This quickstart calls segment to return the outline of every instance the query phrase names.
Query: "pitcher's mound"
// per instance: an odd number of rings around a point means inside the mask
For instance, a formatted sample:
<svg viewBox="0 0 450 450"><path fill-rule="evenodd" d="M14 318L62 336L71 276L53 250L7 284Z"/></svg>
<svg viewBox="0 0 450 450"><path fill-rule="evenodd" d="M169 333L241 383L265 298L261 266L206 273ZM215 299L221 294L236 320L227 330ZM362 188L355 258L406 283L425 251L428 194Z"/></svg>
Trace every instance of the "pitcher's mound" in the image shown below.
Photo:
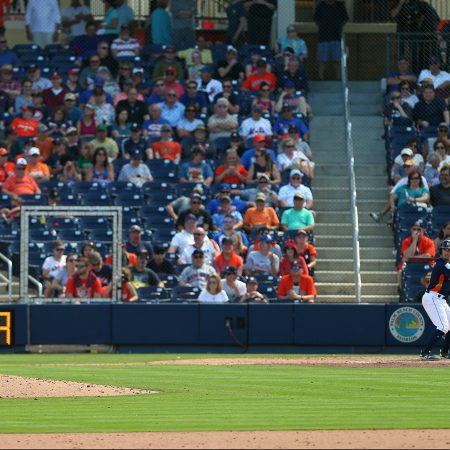
<svg viewBox="0 0 450 450"><path fill-rule="evenodd" d="M102 396L117 396L143 394L153 394L157 391L143 390L102 385L65 381L50 380L8 375L0 375L0 398L31 398L54 397L78 397L93 396L97 397Z"/></svg>

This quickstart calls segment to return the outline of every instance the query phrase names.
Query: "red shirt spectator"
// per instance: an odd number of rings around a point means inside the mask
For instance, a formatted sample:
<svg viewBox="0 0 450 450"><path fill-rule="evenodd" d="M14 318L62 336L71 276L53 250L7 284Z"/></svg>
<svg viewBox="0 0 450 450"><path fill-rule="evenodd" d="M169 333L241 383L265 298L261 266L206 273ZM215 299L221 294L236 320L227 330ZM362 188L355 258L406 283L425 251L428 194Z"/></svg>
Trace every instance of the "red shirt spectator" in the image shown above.
<svg viewBox="0 0 450 450"><path fill-rule="evenodd" d="M90 298L101 297L103 288L102 288L100 280L95 274L88 270L88 260L84 257L80 257L77 261L76 266L77 272L68 279L66 287L66 297L72 298Z"/></svg>

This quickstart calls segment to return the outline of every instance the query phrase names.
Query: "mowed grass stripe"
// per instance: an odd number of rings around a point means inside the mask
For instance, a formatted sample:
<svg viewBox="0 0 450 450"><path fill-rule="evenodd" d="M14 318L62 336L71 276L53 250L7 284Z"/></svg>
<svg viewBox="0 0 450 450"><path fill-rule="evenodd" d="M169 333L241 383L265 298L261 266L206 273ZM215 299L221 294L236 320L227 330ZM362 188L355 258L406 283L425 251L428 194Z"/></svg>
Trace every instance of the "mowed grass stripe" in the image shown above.
<svg viewBox="0 0 450 450"><path fill-rule="evenodd" d="M9 415L2 421L1 432L88 432L166 431L255 430L369 428L447 428L450 406L442 393L450 381L449 370L436 368L410 369L358 369L288 366L107 366L38 366L16 365L2 365L0 372L18 375L159 390L160 394L145 396L109 397L105 398L1 399L0 404Z"/></svg>

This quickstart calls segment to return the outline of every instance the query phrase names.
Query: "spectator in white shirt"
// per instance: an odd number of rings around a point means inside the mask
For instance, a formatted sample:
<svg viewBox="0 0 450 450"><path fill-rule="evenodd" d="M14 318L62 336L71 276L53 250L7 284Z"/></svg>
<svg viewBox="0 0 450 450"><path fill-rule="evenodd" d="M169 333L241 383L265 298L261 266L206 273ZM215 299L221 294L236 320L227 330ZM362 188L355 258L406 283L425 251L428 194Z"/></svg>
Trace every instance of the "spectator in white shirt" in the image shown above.
<svg viewBox="0 0 450 450"><path fill-rule="evenodd" d="M194 232L196 228L197 223L197 219L195 215L191 214L187 214L184 221L184 230L181 231L175 234L175 236L173 237L168 250L168 253L177 253L181 255L187 247L194 244Z"/></svg>
<svg viewBox="0 0 450 450"><path fill-rule="evenodd" d="M180 264L192 264L192 255L196 249L200 249L204 252L205 262L211 266L213 260L218 254L218 252L211 241L206 235L205 230L201 227L197 227L193 233L194 239L194 244L187 246L182 253L178 262Z"/></svg>
<svg viewBox="0 0 450 450"><path fill-rule="evenodd" d="M25 17L25 23L27 39L43 49L48 45L56 41L61 22L61 18L59 6L57 0L29 0L26 10Z"/></svg>
<svg viewBox="0 0 450 450"><path fill-rule="evenodd" d="M135 149L131 155L131 162L122 167L117 181L122 181L131 182L140 188L145 182L154 181L148 166L142 162L142 155L140 149Z"/></svg>
<svg viewBox="0 0 450 450"><path fill-rule="evenodd" d="M418 79L418 83L421 83L424 79L429 78L433 81L433 87L436 89L446 90L445 89L450 86L450 74L446 71L440 69L441 62L439 56L432 56L430 60L429 69L423 69L420 73Z"/></svg>
<svg viewBox="0 0 450 450"><path fill-rule="evenodd" d="M278 194L279 206L283 208L288 207L293 207L294 203L293 200L294 194L299 193L303 194L304 198L304 207L311 210L313 205L313 198L311 190L305 185L301 184L302 180L303 173L297 169L293 169L290 173L290 180L289 184L281 187Z"/></svg>
<svg viewBox="0 0 450 450"><path fill-rule="evenodd" d="M199 86L198 91L203 92L207 95L210 103L212 104L215 96L223 91L222 83L219 81L213 78L214 69L209 66L205 66L200 70L201 82Z"/></svg>
<svg viewBox="0 0 450 450"><path fill-rule="evenodd" d="M62 23L63 27L67 28L69 32L70 38L72 38L86 34L85 33L85 29L87 22L93 21L92 14L90 9L87 5L81 4L81 0L71 0L70 5L65 8L62 13Z"/></svg>
<svg viewBox="0 0 450 450"><path fill-rule="evenodd" d="M228 303L228 297L226 293L222 288L222 283L220 278L217 274L213 274L209 276L205 289L204 288L201 292L198 299L199 303Z"/></svg>
<svg viewBox="0 0 450 450"><path fill-rule="evenodd" d="M269 120L262 117L263 112L261 107L255 104L252 107L251 117L244 120L241 124L239 135L246 140L252 138L257 134L261 134L265 136L272 136L272 128L271 124Z"/></svg>

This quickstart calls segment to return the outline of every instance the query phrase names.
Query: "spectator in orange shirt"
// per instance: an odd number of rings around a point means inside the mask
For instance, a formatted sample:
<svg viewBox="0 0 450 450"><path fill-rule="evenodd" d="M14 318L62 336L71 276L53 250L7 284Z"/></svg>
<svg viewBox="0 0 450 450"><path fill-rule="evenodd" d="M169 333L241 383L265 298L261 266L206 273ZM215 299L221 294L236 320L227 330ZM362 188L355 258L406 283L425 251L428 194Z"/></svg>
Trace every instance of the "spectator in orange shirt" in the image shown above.
<svg viewBox="0 0 450 450"><path fill-rule="evenodd" d="M9 176L14 175L14 169L15 165L13 162L9 162L8 159L9 152L6 148L0 147L0 186Z"/></svg>
<svg viewBox="0 0 450 450"><path fill-rule="evenodd" d="M266 207L266 197L264 193L260 193L256 195L256 206L248 209L245 214L243 228L247 233L251 233L252 229L256 227L264 225L270 229L277 229L279 226L279 220L275 211L272 207Z"/></svg>
<svg viewBox="0 0 450 450"><path fill-rule="evenodd" d="M44 181L49 181L50 177L50 170L47 164L43 163L40 159L40 150L36 147L32 147L28 152L29 160L25 170L25 175L31 176L38 184Z"/></svg>
<svg viewBox="0 0 450 450"><path fill-rule="evenodd" d="M161 127L161 140L153 143L151 147L153 151L153 157L156 159L167 159L172 161L178 164L180 160L181 156L181 148L180 144L172 139L172 130L171 126L167 124L163 124Z"/></svg>
<svg viewBox="0 0 450 450"><path fill-rule="evenodd" d="M238 154L236 150L229 148L225 153L222 164L218 166L215 172L215 182L218 183L240 184L244 184L247 182L247 178L248 174L247 171L241 162Z"/></svg>
<svg viewBox="0 0 450 450"><path fill-rule="evenodd" d="M46 161L51 154L53 149L54 143L54 139L47 135L48 127L44 124L39 124L37 131L38 132L37 137L34 142L35 147L39 148L41 156L43 161Z"/></svg>
<svg viewBox="0 0 450 450"><path fill-rule="evenodd" d="M16 161L15 174L8 177L4 183L2 189L2 193L12 196L17 196L29 194L40 194L41 192L37 184L31 176L25 175L25 171L27 164L27 160L24 158L20 158Z"/></svg>
<svg viewBox="0 0 450 450"><path fill-rule="evenodd" d="M262 82L266 82L269 86L270 90L274 90L276 86L277 82L275 75L271 72L267 72L267 63L264 59L260 59L256 65L256 72L250 75L244 82L242 86L242 90L259 90Z"/></svg>
<svg viewBox="0 0 450 450"><path fill-rule="evenodd" d="M243 260L234 250L233 241L232 237L226 237L228 236L222 238L221 244L222 248L222 252L213 259L212 265L218 273L222 273L227 266L231 266L237 269L237 275L242 275L244 266L243 265Z"/></svg>
<svg viewBox="0 0 450 450"><path fill-rule="evenodd" d="M316 263L317 252L314 246L308 242L308 233L303 229L299 229L295 237L295 242L297 247L297 251L298 255L303 257L305 260L309 271L309 275L313 277L314 275L314 270Z"/></svg>
<svg viewBox="0 0 450 450"><path fill-rule="evenodd" d="M36 137L38 133L37 130L39 123L33 120L33 108L26 105L21 106L22 113L22 117L17 117L12 121L11 125L14 135L24 137Z"/></svg>
<svg viewBox="0 0 450 450"><path fill-rule="evenodd" d="M410 257L436 257L436 252L433 240L424 235L425 229L423 222L419 219L411 226L411 235L404 239L401 244L401 259L397 268L397 281L400 288L402 287L402 270L404 265Z"/></svg>
<svg viewBox="0 0 450 450"><path fill-rule="evenodd" d="M317 293L314 282L312 277L303 273L302 265L299 260L294 260L291 265L290 274L282 276L277 291L278 298L282 299L295 300L307 303L313 303L317 297Z"/></svg>

